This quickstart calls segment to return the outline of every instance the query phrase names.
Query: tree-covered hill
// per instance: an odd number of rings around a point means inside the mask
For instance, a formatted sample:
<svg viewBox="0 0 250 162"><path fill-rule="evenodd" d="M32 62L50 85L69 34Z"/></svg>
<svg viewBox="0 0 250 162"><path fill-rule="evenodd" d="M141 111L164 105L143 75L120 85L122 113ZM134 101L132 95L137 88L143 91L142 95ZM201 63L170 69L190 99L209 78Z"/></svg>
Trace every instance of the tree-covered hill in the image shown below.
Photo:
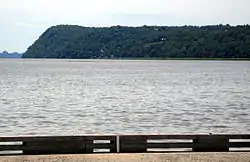
<svg viewBox="0 0 250 162"><path fill-rule="evenodd" d="M141 57L180 58L250 58L250 25L235 26L223 25L198 27L194 26L171 27L163 26L124 27L120 26L109 27L101 28L85 27L69 25L61 25L57 26L53 26L43 33L37 41L27 49L23 56L25 58L106 58L130 58Z"/></svg>

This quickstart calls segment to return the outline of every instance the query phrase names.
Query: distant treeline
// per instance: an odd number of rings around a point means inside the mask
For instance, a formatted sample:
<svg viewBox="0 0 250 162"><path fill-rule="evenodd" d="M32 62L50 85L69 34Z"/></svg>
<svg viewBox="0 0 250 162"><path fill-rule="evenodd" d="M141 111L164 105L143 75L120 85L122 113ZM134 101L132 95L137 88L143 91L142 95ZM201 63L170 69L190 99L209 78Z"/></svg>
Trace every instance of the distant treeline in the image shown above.
<svg viewBox="0 0 250 162"><path fill-rule="evenodd" d="M0 51L0 58L21 58L22 56L22 54L20 53L15 52L13 53L8 53L7 51L3 51L2 54Z"/></svg>
<svg viewBox="0 0 250 162"><path fill-rule="evenodd" d="M47 29L34 44L30 46L23 56L25 58L75 58L79 59L98 58L135 58L139 57L150 58L152 57L157 58L250 58L250 25L233 26L227 25L205 26L200 27L196 26L183 26L179 27L157 26L128 27L120 26L107 27L99 28L68 25L59 25Z"/></svg>

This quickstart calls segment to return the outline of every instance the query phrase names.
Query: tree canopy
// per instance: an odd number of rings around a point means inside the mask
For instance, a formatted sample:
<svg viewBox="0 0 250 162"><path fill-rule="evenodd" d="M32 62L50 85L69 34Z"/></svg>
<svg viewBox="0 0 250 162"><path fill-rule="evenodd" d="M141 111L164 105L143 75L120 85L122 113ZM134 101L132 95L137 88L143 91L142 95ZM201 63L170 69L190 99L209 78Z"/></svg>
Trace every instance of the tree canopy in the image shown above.
<svg viewBox="0 0 250 162"><path fill-rule="evenodd" d="M157 26L128 27L122 26L104 27L100 28L76 26L72 25L58 25L50 28L45 31L34 44L29 47L22 57L27 58L75 58L79 59L100 58L128 58L145 57L149 58L153 57L166 58L250 58L250 25L233 26L227 25L203 26L201 27L195 26L183 26L179 27Z"/></svg>

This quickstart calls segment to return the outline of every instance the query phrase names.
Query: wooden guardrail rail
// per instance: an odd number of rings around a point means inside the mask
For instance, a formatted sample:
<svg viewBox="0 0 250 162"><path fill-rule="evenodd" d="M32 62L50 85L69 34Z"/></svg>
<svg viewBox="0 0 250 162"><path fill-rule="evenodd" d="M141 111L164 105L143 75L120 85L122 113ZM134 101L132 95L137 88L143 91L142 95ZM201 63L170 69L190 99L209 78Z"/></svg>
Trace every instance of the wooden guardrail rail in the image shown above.
<svg viewBox="0 0 250 162"><path fill-rule="evenodd" d="M209 135L203 135L95 135L73 136L53 136L21 137L0 137L0 155L14 155L18 154L25 155L56 154L81 154L104 153L134 153L157 152L189 151L198 152L216 152L239 151L250 151L250 134L227 135L223 134L212 135L208 134Z"/></svg>

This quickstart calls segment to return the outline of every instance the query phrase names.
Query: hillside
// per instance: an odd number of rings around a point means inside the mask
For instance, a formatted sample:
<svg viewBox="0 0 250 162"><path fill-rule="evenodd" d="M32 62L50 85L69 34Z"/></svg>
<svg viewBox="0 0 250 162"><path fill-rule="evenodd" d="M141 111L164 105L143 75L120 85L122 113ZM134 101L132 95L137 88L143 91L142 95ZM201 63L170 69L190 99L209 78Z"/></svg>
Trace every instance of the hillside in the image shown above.
<svg viewBox="0 0 250 162"><path fill-rule="evenodd" d="M155 57L166 58L170 57L179 58L250 58L250 25L238 26L221 25L215 26L205 26L201 27L189 26L176 27L158 26L128 27L117 26L104 28L100 28L84 27L68 25L60 25L58 26L54 26L46 30L34 44L29 47L22 57L27 58L99 58L124 58L147 57Z"/></svg>

